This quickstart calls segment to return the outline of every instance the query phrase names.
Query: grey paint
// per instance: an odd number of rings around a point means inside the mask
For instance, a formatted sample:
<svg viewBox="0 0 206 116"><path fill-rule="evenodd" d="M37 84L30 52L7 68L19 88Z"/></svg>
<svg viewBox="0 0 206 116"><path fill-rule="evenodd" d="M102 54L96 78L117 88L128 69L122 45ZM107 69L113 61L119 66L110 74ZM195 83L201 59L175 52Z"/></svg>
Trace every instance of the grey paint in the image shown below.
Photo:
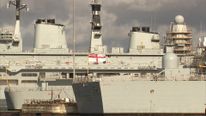
<svg viewBox="0 0 206 116"><path fill-rule="evenodd" d="M77 84L73 84L72 86L74 91L75 97L78 102L77 103L78 107L78 111L81 111L78 113L103 113L103 103L102 99L100 86L98 82L94 82L94 83Z"/></svg>

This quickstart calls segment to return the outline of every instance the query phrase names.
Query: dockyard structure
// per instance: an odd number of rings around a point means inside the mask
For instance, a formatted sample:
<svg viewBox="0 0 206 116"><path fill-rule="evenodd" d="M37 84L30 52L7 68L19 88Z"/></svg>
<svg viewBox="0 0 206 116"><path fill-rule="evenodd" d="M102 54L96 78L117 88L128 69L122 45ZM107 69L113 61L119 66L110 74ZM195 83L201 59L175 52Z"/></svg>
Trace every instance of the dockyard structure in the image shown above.
<svg viewBox="0 0 206 116"><path fill-rule="evenodd" d="M174 47L174 53L181 55L187 55L191 53L192 49L192 42L191 44L192 36L192 31L186 24L183 16L179 15L178 14L175 18L174 22L171 22L169 30L167 33L166 40L167 44L175 46Z"/></svg>

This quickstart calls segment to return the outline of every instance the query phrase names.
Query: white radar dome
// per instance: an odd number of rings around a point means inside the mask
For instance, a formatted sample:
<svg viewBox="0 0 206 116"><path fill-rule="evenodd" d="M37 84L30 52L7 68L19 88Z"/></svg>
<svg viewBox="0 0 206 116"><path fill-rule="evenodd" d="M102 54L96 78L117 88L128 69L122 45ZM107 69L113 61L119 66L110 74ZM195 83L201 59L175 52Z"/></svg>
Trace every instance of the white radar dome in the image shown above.
<svg viewBox="0 0 206 116"><path fill-rule="evenodd" d="M181 15L177 15L175 18L175 22L178 24L183 24L184 22L184 17Z"/></svg>

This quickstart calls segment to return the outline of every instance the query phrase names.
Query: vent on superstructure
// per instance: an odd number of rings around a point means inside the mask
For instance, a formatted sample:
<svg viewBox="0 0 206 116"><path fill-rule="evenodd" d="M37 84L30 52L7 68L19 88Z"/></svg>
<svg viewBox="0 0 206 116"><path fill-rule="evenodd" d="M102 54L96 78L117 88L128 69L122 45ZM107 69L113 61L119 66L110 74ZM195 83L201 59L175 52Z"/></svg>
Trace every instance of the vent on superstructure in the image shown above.
<svg viewBox="0 0 206 116"><path fill-rule="evenodd" d="M146 32L150 33L150 27L132 27L132 30L130 31L134 32L138 32L143 31L141 32Z"/></svg>
<svg viewBox="0 0 206 116"><path fill-rule="evenodd" d="M150 32L150 27L142 27L142 31L145 32Z"/></svg>
<svg viewBox="0 0 206 116"><path fill-rule="evenodd" d="M55 24L55 19L38 19L36 22L36 24Z"/></svg>
<svg viewBox="0 0 206 116"><path fill-rule="evenodd" d="M47 19L47 23L55 24L55 19Z"/></svg>
<svg viewBox="0 0 206 116"><path fill-rule="evenodd" d="M140 27L132 27L132 32L136 32L140 31Z"/></svg>

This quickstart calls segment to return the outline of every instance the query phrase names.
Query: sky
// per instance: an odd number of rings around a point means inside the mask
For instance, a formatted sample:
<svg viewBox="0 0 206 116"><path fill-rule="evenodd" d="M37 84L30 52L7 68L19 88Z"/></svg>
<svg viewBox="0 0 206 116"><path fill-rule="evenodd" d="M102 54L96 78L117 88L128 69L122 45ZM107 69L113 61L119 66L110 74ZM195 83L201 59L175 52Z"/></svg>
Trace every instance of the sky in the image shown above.
<svg viewBox="0 0 206 116"><path fill-rule="evenodd" d="M162 38L164 37L170 23L173 22L176 15L184 15L186 24L190 26L193 31L193 38L194 44L199 36L206 33L206 6L206 0L102 0L102 10L101 14L103 26L102 32L103 34L103 43L109 47L123 47L128 50L129 43L129 39L128 34L133 26L150 26L152 29L152 31L159 32ZM36 19L43 18L55 18L57 23L62 24L66 26L66 36L68 47L72 49L72 34L73 16L72 11L73 7L72 0L22 0L22 2L28 4L29 8L28 12L22 10L21 21L21 28L23 40L24 50L30 50L33 48L34 40L34 24ZM76 44L77 50L82 51L89 48L89 44L91 29L90 20L91 22L91 9L89 4L92 0L75 0L76 14L75 20L76 24ZM0 0L0 28L4 27L8 27L13 28L15 24L15 7L6 8L8 0Z"/></svg>

